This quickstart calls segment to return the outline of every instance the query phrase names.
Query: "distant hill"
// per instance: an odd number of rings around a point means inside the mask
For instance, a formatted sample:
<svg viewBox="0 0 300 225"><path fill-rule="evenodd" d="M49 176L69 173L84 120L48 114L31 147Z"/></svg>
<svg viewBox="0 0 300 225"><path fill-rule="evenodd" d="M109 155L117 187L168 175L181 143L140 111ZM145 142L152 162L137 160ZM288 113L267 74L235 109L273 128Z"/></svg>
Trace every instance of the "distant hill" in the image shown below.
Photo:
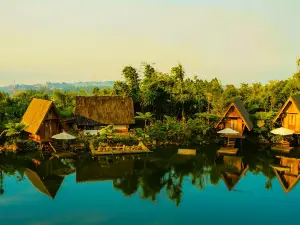
<svg viewBox="0 0 300 225"><path fill-rule="evenodd" d="M30 85L22 84L11 85L2 87L0 87L0 91L3 91L9 93L7 94L11 94L15 91L22 90L32 90L47 89L52 90L57 89L69 91L78 91L83 89L87 89L86 91L88 92L94 88L94 87L98 87L100 89L107 87L112 87L114 83L114 81L102 81L96 82L90 81L92 82L86 82L66 83L56 83L48 82L45 84L34 84Z"/></svg>

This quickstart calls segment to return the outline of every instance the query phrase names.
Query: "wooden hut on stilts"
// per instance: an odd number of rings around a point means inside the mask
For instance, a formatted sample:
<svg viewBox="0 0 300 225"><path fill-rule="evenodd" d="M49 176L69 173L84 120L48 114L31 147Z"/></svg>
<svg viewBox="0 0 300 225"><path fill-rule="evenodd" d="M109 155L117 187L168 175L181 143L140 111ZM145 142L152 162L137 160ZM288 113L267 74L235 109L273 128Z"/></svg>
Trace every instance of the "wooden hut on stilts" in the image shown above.
<svg viewBox="0 0 300 225"><path fill-rule="evenodd" d="M253 128L253 124L247 111L244 105L241 100L241 99L237 98L228 108L224 114L214 127L219 130L220 130L228 128L234 130L236 134L232 134L228 133L223 135L228 138L228 143L226 144L233 143L235 143L236 139L244 139L245 137L244 131L246 130L251 131ZM232 147L234 147L234 144L233 145Z"/></svg>
<svg viewBox="0 0 300 225"><path fill-rule="evenodd" d="M25 131L29 133L29 137L33 140L42 144L49 141L53 135L58 134L63 128L61 123L59 114L55 107L53 102L51 101L41 99L33 98L25 113L22 118L21 123L26 125Z"/></svg>

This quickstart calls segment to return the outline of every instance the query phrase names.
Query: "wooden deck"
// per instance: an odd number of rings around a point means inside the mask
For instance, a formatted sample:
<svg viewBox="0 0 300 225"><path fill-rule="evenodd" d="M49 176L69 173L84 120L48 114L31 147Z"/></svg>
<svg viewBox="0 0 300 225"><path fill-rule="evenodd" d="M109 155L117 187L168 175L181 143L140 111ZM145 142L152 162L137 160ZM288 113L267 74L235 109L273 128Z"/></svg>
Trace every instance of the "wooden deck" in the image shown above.
<svg viewBox="0 0 300 225"><path fill-rule="evenodd" d="M178 154L181 155L196 155L196 149L178 149Z"/></svg>
<svg viewBox="0 0 300 225"><path fill-rule="evenodd" d="M271 149L271 150L285 152L285 153L289 153L293 148L293 147L278 145L274 145L276 146L272 146Z"/></svg>
<svg viewBox="0 0 300 225"><path fill-rule="evenodd" d="M153 152L149 150L143 143L139 143L139 145L133 147L137 147L140 149L136 149L128 146L126 147L110 147L107 149L105 149L97 150L94 148L93 141L90 141L89 146L91 153L94 156L108 155L112 155L131 154L142 154L149 153Z"/></svg>
<svg viewBox="0 0 300 225"><path fill-rule="evenodd" d="M56 153L52 153L52 156L59 158L68 158L75 157L77 154L73 152L54 152Z"/></svg>
<svg viewBox="0 0 300 225"><path fill-rule="evenodd" d="M240 134L236 135L225 134L221 136L232 139L244 139L247 137L243 135L238 135Z"/></svg>
<svg viewBox="0 0 300 225"><path fill-rule="evenodd" d="M239 149L237 148L225 147L221 147L217 152L217 154L225 154L232 155L236 155Z"/></svg>
<svg viewBox="0 0 300 225"><path fill-rule="evenodd" d="M278 165L270 165L271 168L272 166L272 168L277 170L280 171L290 171L291 169L291 167Z"/></svg>
<svg viewBox="0 0 300 225"><path fill-rule="evenodd" d="M93 156L108 155L112 155L129 154L141 154L149 153L153 152L149 150L148 151L142 150L133 150L135 151L130 150L126 150L122 151L118 150L113 150L109 151L105 151L101 152L97 151L93 152L92 153Z"/></svg>

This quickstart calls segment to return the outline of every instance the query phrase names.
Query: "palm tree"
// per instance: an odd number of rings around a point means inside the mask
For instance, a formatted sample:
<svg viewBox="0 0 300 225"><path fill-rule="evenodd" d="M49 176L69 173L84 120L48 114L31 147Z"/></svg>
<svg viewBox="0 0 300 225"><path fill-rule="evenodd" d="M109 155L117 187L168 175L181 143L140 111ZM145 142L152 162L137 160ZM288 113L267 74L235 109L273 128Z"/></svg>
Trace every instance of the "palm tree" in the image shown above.
<svg viewBox="0 0 300 225"><path fill-rule="evenodd" d="M152 120L153 114L150 112L140 113L142 112L137 112L138 116L135 116L136 119L140 119L144 120L145 124L144 125L144 140L146 136L145 134L147 122L148 121Z"/></svg>
<svg viewBox="0 0 300 225"><path fill-rule="evenodd" d="M149 112L144 113L138 112L137 111L138 116L135 116L136 119L140 119L144 120L145 124L145 128L147 124L147 120L148 121L152 120L153 114Z"/></svg>

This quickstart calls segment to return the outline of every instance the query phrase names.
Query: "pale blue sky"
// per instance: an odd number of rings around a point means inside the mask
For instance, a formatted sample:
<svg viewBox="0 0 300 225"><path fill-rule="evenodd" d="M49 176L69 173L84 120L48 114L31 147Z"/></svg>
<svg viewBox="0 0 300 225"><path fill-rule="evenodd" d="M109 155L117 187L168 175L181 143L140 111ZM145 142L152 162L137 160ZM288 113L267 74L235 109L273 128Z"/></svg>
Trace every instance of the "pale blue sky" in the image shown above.
<svg viewBox="0 0 300 225"><path fill-rule="evenodd" d="M300 1L296 0L166 0L133 0L129 1L103 0L54 0L50 1L32 0L0 0L0 85L12 84L14 80L18 83L42 83L48 81L67 81L112 80L121 79L121 69L128 64L138 67L143 60L155 64L158 70L166 72L179 61L185 68L189 77L196 74L201 78L209 78L217 77L225 83L234 83L258 81L265 82L271 79L285 79L291 76L296 70L296 58L300 56L300 31L299 27L300 15L299 11Z"/></svg>

